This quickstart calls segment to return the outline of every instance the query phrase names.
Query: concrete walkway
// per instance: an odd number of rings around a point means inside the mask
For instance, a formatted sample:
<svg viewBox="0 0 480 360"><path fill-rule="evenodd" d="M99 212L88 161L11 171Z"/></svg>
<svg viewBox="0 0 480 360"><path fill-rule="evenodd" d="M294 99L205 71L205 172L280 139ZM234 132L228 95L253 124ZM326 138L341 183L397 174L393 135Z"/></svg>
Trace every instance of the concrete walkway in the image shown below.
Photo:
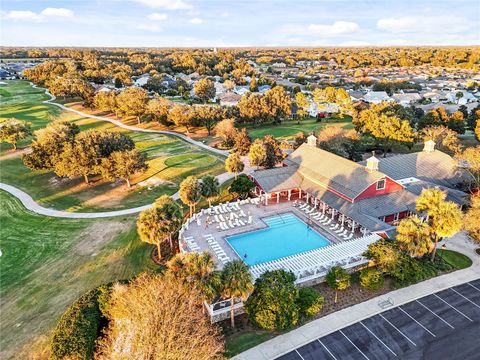
<svg viewBox="0 0 480 360"><path fill-rule="evenodd" d="M112 217L128 215L138 213L149 208L153 205L149 204L142 206L128 209L113 211L88 213L63 211L46 208L40 205L29 195L23 191L11 185L0 183L0 189L4 190L19 199L27 209L40 215L63 218L82 218L87 219ZM176 136L188 142L205 150L224 156L228 156L229 151L216 149L198 141L196 141L184 135L175 132L143 129L123 124L122 122L104 117L96 116L84 113L53 102L57 98L46 89L41 88L30 82L33 88L43 89L50 99L41 102L54 105L63 109L77 114L83 117L93 118L103 121L107 121L117 126L133 131L141 132L166 134ZM233 177L233 174L225 172L217 176L220 185ZM170 196L176 201L179 197L178 192ZM15 153L16 156L21 153Z"/></svg>
<svg viewBox="0 0 480 360"><path fill-rule="evenodd" d="M135 214L151 207L154 204L148 204L143 206L127 209L113 211L85 213L86 212L71 212L52 209L41 206L29 195L23 191L13 186L4 183L0 183L0 190L4 190L19 199L25 207L27 209L40 215L62 218L71 218L86 219L101 218L114 217ZM234 176L229 173L223 173L217 176L220 185ZM170 197L175 200L179 199L179 193L177 192Z"/></svg>
<svg viewBox="0 0 480 360"><path fill-rule="evenodd" d="M463 253L472 259L473 265L466 269L460 270L424 281L408 287L393 291L389 293L322 317L283 335L278 336L232 358L238 360L248 360L252 359L261 360L274 359L314 340L377 314L385 310L379 307L378 302L389 298L393 300L395 306L401 305L436 292L480 278L480 256L475 253L474 249L479 247L464 233L460 233L455 236L444 241L448 249Z"/></svg>
<svg viewBox="0 0 480 360"><path fill-rule="evenodd" d="M56 97L50 93L47 89L39 87L31 82L30 83L32 87L44 90L46 95L50 97L50 99L42 101L44 103L53 105L58 107L66 111L74 113L83 117L97 119L97 120L106 121L111 123L122 128L133 131L147 133L153 133L169 135L175 136L185 141L190 143L203 149L214 153L218 155L228 156L229 152L228 150L223 150L214 148L202 142L194 140L184 134L172 131L164 130L156 130L139 128L134 126L127 125L118 120L108 118L89 114L70 108L61 104L55 103Z"/></svg>

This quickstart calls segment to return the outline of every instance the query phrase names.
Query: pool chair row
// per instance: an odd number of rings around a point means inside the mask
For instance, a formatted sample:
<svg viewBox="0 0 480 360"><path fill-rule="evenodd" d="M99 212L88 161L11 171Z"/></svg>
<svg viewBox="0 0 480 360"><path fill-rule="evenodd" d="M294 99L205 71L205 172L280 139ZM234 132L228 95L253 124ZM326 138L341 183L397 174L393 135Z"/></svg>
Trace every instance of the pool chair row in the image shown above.
<svg viewBox="0 0 480 360"><path fill-rule="evenodd" d="M206 234L208 235L204 235L205 238L208 243L214 252L217 258L224 264L225 264L230 261L231 261L231 259L225 252L211 234Z"/></svg>
<svg viewBox="0 0 480 360"><path fill-rule="evenodd" d="M193 238L194 237L184 237L184 240L187 244L190 250L196 252L200 251L200 248Z"/></svg>
<svg viewBox="0 0 480 360"><path fill-rule="evenodd" d="M219 230L227 230L232 229L237 227L241 227L252 223L252 216L248 216L248 220L245 221L236 217L234 220L223 221L219 222L219 224L216 228Z"/></svg>
<svg viewBox="0 0 480 360"><path fill-rule="evenodd" d="M226 214L225 217L221 214L217 215L214 215L214 220L219 223L222 222L226 222L230 220L234 221L232 220L238 219L241 217L245 217L247 216L243 210L241 209L238 213L234 212L230 212L227 216Z"/></svg>
<svg viewBox="0 0 480 360"><path fill-rule="evenodd" d="M337 234L337 236L341 237L346 240L348 240L352 239L354 235L354 231L353 230L351 231L347 229L339 223L334 224L330 225L330 230Z"/></svg>

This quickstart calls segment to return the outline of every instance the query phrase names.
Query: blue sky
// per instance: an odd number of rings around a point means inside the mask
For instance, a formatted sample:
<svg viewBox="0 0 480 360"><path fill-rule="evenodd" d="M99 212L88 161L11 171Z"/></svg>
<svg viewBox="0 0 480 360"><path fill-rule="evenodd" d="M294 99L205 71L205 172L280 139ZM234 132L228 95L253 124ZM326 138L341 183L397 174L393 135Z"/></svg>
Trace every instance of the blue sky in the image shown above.
<svg viewBox="0 0 480 360"><path fill-rule="evenodd" d="M342 46L393 45L480 45L480 0L418 0L414 1L364 0L337 0L333 1L313 0L282 1L278 0L241 1L229 0L39 0L35 1L13 0L1 0L0 44L6 46L113 46L156 47L183 46L191 47L254 46Z"/></svg>

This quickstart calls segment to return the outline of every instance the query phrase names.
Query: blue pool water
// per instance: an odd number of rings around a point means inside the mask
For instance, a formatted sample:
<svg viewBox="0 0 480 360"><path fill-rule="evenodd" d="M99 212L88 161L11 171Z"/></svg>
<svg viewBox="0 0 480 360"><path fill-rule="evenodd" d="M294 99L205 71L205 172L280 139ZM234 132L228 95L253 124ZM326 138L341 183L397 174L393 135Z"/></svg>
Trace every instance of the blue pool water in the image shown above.
<svg viewBox="0 0 480 360"><path fill-rule="evenodd" d="M274 260L318 248L330 245L329 241L306 224L292 213L288 213L261 219L268 225L268 228L243 234L231 236L226 238L227 241L246 264L250 266Z"/></svg>

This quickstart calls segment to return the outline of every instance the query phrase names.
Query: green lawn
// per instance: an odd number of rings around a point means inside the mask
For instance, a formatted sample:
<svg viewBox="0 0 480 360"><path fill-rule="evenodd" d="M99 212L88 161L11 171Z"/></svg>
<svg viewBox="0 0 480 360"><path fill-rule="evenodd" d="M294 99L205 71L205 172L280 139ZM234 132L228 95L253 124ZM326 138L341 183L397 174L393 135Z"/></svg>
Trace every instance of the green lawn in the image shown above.
<svg viewBox="0 0 480 360"><path fill-rule="evenodd" d="M27 81L9 81L3 89L11 94L6 100L2 99L2 117L13 117L30 122L34 129L45 127L50 121L69 121L77 123L82 131L92 129L122 132L131 136L139 150L147 153L150 168L147 172L132 179L132 183L138 185L129 191L123 181L114 183L104 182L97 178L92 185L87 186L79 179L59 179L53 173L32 172L24 166L19 155L12 157L11 146L2 143L0 155L5 155L0 161L1 170L0 181L19 187L43 205L58 209L73 211L102 211L129 208L150 203L163 194L171 195L177 191L179 183L188 176L193 175L201 176L207 174L217 175L225 171L222 157L210 152L199 149L193 145L174 136L129 131L105 121L82 117L68 111L64 111L53 105L44 104L40 102L47 98L40 90L32 89ZM20 147L27 146L31 139L21 142Z"/></svg>
<svg viewBox="0 0 480 360"><path fill-rule="evenodd" d="M328 125L344 127L348 129L353 128L350 117L348 115L343 119L334 118L330 119L323 119L322 122L317 122L315 118L311 118L301 119L300 124L295 120L288 120L276 125L269 124L256 127L252 127L251 125L246 126L249 132L249 134L253 139L262 137L266 135L272 135L280 140L287 140L293 138L297 133L302 132L307 133L313 132L318 133L323 128Z"/></svg>
<svg viewBox="0 0 480 360"><path fill-rule="evenodd" d="M40 339L51 330L59 316L72 301L85 291L101 284L118 279L127 279L141 271L155 266L150 259L151 246L140 242L137 237L134 222L135 217L94 220L62 219L40 216L27 211L18 200L0 190L0 246L2 253L0 260L0 297L1 301L0 324L0 357L5 359L10 358L27 358L18 354L24 346Z"/></svg>
<svg viewBox="0 0 480 360"><path fill-rule="evenodd" d="M226 350L225 355L229 358L234 356L253 347L270 339L274 337L274 334L266 332L258 331L252 331L243 333L237 336L232 336L226 339L226 345L225 343Z"/></svg>
<svg viewBox="0 0 480 360"><path fill-rule="evenodd" d="M457 269L462 269L470 267L472 264L472 260L468 257L462 254L455 251L438 249L437 252L437 256L438 256L446 262L451 265Z"/></svg>

